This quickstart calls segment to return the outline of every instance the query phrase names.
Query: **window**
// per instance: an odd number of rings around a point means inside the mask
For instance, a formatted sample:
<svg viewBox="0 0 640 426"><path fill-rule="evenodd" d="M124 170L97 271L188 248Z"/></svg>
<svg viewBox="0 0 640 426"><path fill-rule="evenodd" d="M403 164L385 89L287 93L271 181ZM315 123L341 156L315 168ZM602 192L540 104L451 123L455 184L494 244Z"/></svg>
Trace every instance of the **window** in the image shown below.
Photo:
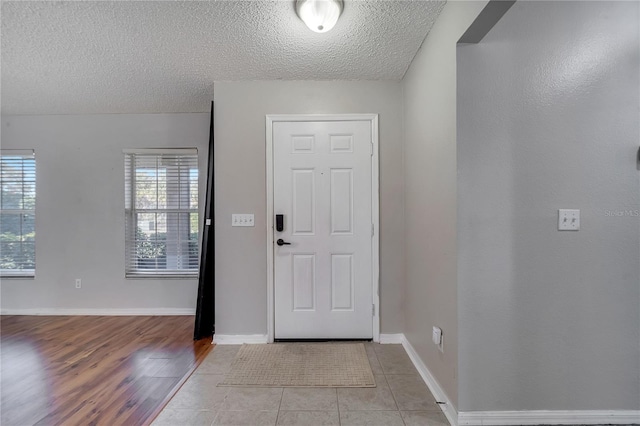
<svg viewBox="0 0 640 426"><path fill-rule="evenodd" d="M146 149L146 150L125 150L125 191L126 277L161 276L174 277L197 275L199 259L198 250L198 165L196 149Z"/></svg>
<svg viewBox="0 0 640 426"><path fill-rule="evenodd" d="M1 150L0 155L0 184L1 188L0 205L0 275L4 277L33 277L35 273L35 208L36 186L36 173L35 156L33 151L15 150Z"/></svg>

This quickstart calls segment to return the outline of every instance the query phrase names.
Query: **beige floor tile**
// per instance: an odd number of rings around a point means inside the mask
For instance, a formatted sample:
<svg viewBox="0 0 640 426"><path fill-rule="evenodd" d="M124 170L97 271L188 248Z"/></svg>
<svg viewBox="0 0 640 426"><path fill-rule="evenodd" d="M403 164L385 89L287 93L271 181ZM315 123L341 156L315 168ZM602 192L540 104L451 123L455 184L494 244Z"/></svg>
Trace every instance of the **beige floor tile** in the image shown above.
<svg viewBox="0 0 640 426"><path fill-rule="evenodd" d="M337 392L335 388L284 388L280 410L291 411L309 410L318 411L338 410L337 397Z"/></svg>
<svg viewBox="0 0 640 426"><path fill-rule="evenodd" d="M380 345L380 347L376 347L376 356L381 365L384 374L413 374L417 375L418 373L410 359L401 345Z"/></svg>
<svg viewBox="0 0 640 426"><path fill-rule="evenodd" d="M283 388L241 388L236 387L230 388L223 404L221 405L220 410L225 410L232 411L236 410L249 411L278 410L282 396Z"/></svg>
<svg viewBox="0 0 640 426"><path fill-rule="evenodd" d="M338 402L340 411L345 410L345 411L382 410L397 410L396 404L384 376L376 376L377 388L338 388Z"/></svg>
<svg viewBox="0 0 640 426"><path fill-rule="evenodd" d="M206 374L212 374L216 375L221 374L226 374L230 369L232 363L240 347L239 345L227 345L223 346L215 346L194 373L195 375Z"/></svg>
<svg viewBox="0 0 640 426"><path fill-rule="evenodd" d="M373 350L367 352L368 359L373 373L375 375L382 375L383 373L382 367L376 355L373 351Z"/></svg>
<svg viewBox="0 0 640 426"><path fill-rule="evenodd" d="M418 375L385 375L386 379L393 394L400 410L440 410L435 401L435 399L420 376Z"/></svg>
<svg viewBox="0 0 640 426"><path fill-rule="evenodd" d="M231 360L224 360L206 361L205 359L202 363L194 373L196 375L224 375L230 370L232 362Z"/></svg>
<svg viewBox="0 0 640 426"><path fill-rule="evenodd" d="M231 366L232 360L224 360L206 361L206 360L202 362L194 374L198 375L205 374L227 374L231 370Z"/></svg>
<svg viewBox="0 0 640 426"><path fill-rule="evenodd" d="M154 426L175 426L179 425L184 426L210 426L217 414L215 411L205 410L172 409L171 409L164 409L151 425Z"/></svg>
<svg viewBox="0 0 640 426"><path fill-rule="evenodd" d="M405 350L401 344L372 344L373 348L376 353L376 354L381 353L401 353Z"/></svg>
<svg viewBox="0 0 640 426"><path fill-rule="evenodd" d="M372 343L368 342L370 343L364 343L365 349L368 355L372 355L371 354L375 355L375 346L380 346L380 344L376 343Z"/></svg>
<svg viewBox="0 0 640 426"><path fill-rule="evenodd" d="M445 416L441 411L402 411L401 414L405 422L406 426L449 426L449 422Z"/></svg>
<svg viewBox="0 0 640 426"><path fill-rule="evenodd" d="M221 375L192 375L171 400L167 406L170 409L214 410L218 409L223 402L230 388L219 387L215 386L225 377Z"/></svg>
<svg viewBox="0 0 640 426"><path fill-rule="evenodd" d="M238 352L243 345L215 345L211 352L210 352L208 357L234 357Z"/></svg>
<svg viewBox="0 0 640 426"><path fill-rule="evenodd" d="M276 422L278 411L220 411L214 420L213 425L218 426L274 426Z"/></svg>
<svg viewBox="0 0 640 426"><path fill-rule="evenodd" d="M340 411L340 424L343 426L404 426L402 418L398 411Z"/></svg>
<svg viewBox="0 0 640 426"><path fill-rule="evenodd" d="M252 426L269 425L294 425L309 426L331 425L402 426L448 426L448 422L401 345L385 345L365 343L367 354L377 382L377 388L263 388L219 387L215 386L223 379L241 345L216 347L157 418L153 425L195 426L212 424Z"/></svg>
<svg viewBox="0 0 640 426"><path fill-rule="evenodd" d="M277 425L300 426L339 426L340 424L338 410L334 411L280 411L278 416Z"/></svg>

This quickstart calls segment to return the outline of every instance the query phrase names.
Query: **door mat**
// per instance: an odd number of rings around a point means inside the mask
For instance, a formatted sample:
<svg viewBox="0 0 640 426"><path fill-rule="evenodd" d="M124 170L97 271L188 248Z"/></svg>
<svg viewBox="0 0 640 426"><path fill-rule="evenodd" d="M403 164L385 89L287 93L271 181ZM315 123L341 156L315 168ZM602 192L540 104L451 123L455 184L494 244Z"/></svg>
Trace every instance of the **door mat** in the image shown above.
<svg viewBox="0 0 640 426"><path fill-rule="evenodd" d="M331 343L277 343L269 344L243 345L234 359L229 372L218 386L279 387L376 387L374 378L364 345L360 343L353 344Z"/></svg>

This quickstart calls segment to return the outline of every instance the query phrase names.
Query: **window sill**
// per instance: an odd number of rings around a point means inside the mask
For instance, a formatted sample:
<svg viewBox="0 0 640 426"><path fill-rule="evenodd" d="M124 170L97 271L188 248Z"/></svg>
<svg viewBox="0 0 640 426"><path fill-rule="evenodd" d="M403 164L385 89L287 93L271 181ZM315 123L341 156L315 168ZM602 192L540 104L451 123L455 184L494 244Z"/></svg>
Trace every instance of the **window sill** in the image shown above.
<svg viewBox="0 0 640 426"><path fill-rule="evenodd" d="M158 274L146 273L148 274L142 273L126 273L125 276L126 279L182 279L180 280L187 279L197 279L199 274Z"/></svg>
<svg viewBox="0 0 640 426"><path fill-rule="evenodd" d="M31 279L31 280L35 279L35 275L34 274L28 275L1 275L0 273L0 279L2 280L11 279L11 280L15 279L22 280L27 279Z"/></svg>

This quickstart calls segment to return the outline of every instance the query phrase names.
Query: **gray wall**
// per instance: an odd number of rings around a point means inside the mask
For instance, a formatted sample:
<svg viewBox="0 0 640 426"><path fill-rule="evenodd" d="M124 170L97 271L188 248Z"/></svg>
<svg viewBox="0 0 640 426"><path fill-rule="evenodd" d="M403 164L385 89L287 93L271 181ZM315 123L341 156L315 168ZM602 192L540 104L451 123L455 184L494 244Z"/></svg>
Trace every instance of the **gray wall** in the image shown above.
<svg viewBox="0 0 640 426"><path fill-rule="evenodd" d="M124 148L163 147L197 147L199 151L201 200L204 195L209 126L209 114L125 114L111 115L2 116L2 148L35 149L37 170L36 229L36 279L3 279L1 286L1 308L5 311L24 311L31 313L61 309L96 310L134 310L140 312L195 312L197 279L124 279L124 246ZM82 278L82 289L75 289L75 278Z"/></svg>
<svg viewBox="0 0 640 426"><path fill-rule="evenodd" d="M635 2L517 2L480 44L458 47L458 174L459 410L605 410L640 409L640 236L639 232L640 182L636 161L639 142L639 51L639 4ZM578 232L557 232L557 208L581 208L583 228Z"/></svg>
<svg viewBox="0 0 640 426"><path fill-rule="evenodd" d="M486 5L486 1L448 2L417 55L403 80L405 137L405 222L407 287L406 292L405 335L453 403L457 401L457 368L458 340L457 335L456 202L456 42ZM431 341L431 326L440 326L443 331L444 345L442 354Z"/></svg>
<svg viewBox="0 0 640 426"><path fill-rule="evenodd" d="M215 189L216 214L215 219L216 245L216 333L221 334L265 334L267 330L266 245L266 195L265 118L266 114L335 113L378 113L380 130L380 234L381 332L395 333L403 331L403 296L404 292L403 247L402 104L401 86L399 82L293 81L257 81L253 82L220 82L215 84L216 118L215 134L216 138ZM255 228L231 228L231 213L255 213Z"/></svg>

